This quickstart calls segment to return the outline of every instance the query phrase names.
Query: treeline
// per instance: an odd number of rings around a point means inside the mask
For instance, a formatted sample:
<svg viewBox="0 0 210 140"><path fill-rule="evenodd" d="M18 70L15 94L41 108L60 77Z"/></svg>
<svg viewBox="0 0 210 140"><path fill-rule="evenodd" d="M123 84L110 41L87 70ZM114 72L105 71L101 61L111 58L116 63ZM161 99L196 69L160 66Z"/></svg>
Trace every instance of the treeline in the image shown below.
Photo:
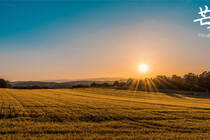
<svg viewBox="0 0 210 140"><path fill-rule="evenodd" d="M156 76L155 78L146 78L142 80L136 79L130 79L122 81L106 82L92 82L88 81L88 83L83 81L84 82L74 82L74 84L70 83L56 83L58 84L52 83L42 84L42 86L37 84L32 85L18 86L10 85L9 81L3 80L5 79L0 79L0 88L6 88L27 89L46 89L53 88L51 89L58 88L86 88L90 87L109 88L120 89L131 90L152 91L156 91L177 90L190 91L209 92L210 90L210 71L206 71L202 73L197 75L198 74L191 73L185 74L183 77L175 75L170 76L170 77L163 75Z"/></svg>
<svg viewBox="0 0 210 140"><path fill-rule="evenodd" d="M208 71L206 71L198 75L191 73L185 74L182 78L181 76L173 75L170 77L163 75L156 76L155 78L146 78L143 80L133 79L129 79L126 81L115 81L112 85L104 83L105 84L97 84L95 83L91 84L91 87L103 87L121 89L137 90L148 91L154 91L173 90L181 90L190 91L209 92L210 90L210 72Z"/></svg>

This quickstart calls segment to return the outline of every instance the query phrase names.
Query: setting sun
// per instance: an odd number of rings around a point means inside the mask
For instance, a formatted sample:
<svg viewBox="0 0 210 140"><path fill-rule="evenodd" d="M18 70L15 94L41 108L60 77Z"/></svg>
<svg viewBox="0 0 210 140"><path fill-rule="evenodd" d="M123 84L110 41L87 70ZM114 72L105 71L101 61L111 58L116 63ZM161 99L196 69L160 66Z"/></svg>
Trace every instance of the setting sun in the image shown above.
<svg viewBox="0 0 210 140"><path fill-rule="evenodd" d="M145 64L140 64L138 68L140 72L146 73L148 70L148 66Z"/></svg>

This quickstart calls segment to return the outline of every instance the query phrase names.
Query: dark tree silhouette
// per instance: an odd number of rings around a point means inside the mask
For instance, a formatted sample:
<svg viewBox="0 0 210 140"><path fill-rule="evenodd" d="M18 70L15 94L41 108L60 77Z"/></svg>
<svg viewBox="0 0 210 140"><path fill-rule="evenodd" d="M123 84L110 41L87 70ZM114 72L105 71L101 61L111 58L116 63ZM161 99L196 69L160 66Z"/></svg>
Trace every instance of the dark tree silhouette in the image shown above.
<svg viewBox="0 0 210 140"><path fill-rule="evenodd" d="M181 76L173 75L170 77L168 77L164 75L159 75L154 78L146 78L142 80L132 79L131 78L129 79L125 82L115 81L113 85L114 88L123 89L135 90L152 91L157 91L176 90L195 91L204 91L209 92L210 90L210 72L205 71L199 75L193 74L195 73L191 73L185 74L182 78Z"/></svg>
<svg viewBox="0 0 210 140"><path fill-rule="evenodd" d="M203 73L199 75L198 83L200 87L204 88L208 93L210 89L210 72L205 71L204 73L203 71Z"/></svg>
<svg viewBox="0 0 210 140"><path fill-rule="evenodd" d="M0 88L7 88L8 86L8 82L6 80L2 79L0 79Z"/></svg>
<svg viewBox="0 0 210 140"><path fill-rule="evenodd" d="M198 76L193 73L187 73L189 74L184 75L185 84L189 87L191 91L195 89L196 87L197 89L198 81Z"/></svg>

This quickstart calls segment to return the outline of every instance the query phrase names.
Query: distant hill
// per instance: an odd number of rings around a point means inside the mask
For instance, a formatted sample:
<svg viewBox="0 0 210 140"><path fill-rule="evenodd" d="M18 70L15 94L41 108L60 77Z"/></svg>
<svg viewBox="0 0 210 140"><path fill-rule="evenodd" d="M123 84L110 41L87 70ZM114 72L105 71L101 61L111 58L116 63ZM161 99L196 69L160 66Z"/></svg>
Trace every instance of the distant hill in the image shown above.
<svg viewBox="0 0 210 140"><path fill-rule="evenodd" d="M91 82L96 81L117 81L126 80L126 78L121 78L115 77L109 78L111 77L104 77L100 78L94 78L80 79L75 79L71 80L67 79L57 80L49 80L39 81L42 82L49 82L62 83L69 82L78 81L76 82L81 81L93 81Z"/></svg>
<svg viewBox="0 0 210 140"><path fill-rule="evenodd" d="M98 84L109 83L107 84L111 84L115 81L94 81L90 80L88 81L77 81L61 82L50 82L34 81L22 81L10 82L10 84L14 87L23 87L38 86L42 87L55 88L72 88L74 86L80 85L85 86L89 86L94 82Z"/></svg>
<svg viewBox="0 0 210 140"><path fill-rule="evenodd" d="M11 82L9 83L13 86L47 86L57 84L56 82L48 82L34 81L14 81L16 82Z"/></svg>

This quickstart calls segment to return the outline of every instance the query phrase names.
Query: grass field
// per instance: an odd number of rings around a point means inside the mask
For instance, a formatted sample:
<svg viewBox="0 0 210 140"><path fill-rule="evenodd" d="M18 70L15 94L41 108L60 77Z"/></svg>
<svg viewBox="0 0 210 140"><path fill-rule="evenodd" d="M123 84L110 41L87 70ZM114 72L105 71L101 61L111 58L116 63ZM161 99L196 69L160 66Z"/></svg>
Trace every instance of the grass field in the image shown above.
<svg viewBox="0 0 210 140"><path fill-rule="evenodd" d="M196 98L188 97L176 94L152 93L130 91L124 90L88 88L84 89L64 89L24 90L0 89L0 139L156 139L162 140L167 139L182 139L186 140L191 139L210 139L210 99L204 98Z"/></svg>

